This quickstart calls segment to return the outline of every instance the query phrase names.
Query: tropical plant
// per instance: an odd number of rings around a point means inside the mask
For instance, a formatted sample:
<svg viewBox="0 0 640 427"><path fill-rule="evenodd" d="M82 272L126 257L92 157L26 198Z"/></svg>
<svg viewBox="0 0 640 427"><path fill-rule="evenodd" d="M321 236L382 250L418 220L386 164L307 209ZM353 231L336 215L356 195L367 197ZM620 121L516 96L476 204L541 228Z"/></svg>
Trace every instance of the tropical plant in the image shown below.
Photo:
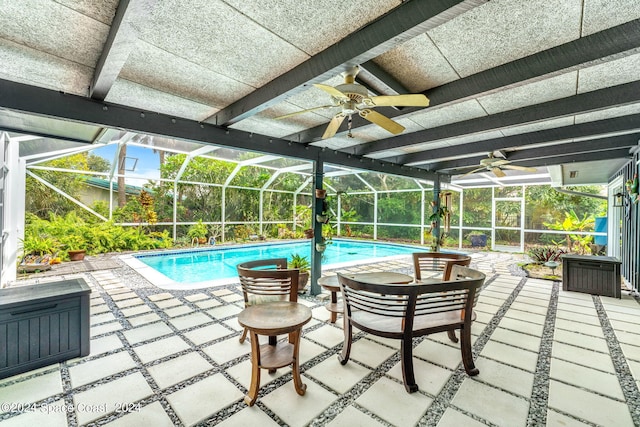
<svg viewBox="0 0 640 427"><path fill-rule="evenodd" d="M291 258L288 264L288 268L294 269L298 269L301 273L310 271L310 263L307 256L303 256L297 253L291 254Z"/></svg>
<svg viewBox="0 0 640 427"><path fill-rule="evenodd" d="M556 246L536 246L529 249L528 254L531 259L536 263L542 264L549 261L560 261L562 255L566 254L566 251Z"/></svg>
<svg viewBox="0 0 640 427"><path fill-rule="evenodd" d="M545 226L553 230L561 230L566 232L565 236L567 248L570 252L575 248L581 254L587 254L591 253L590 247L593 237L590 235L581 235L569 233L572 231L576 231L581 232L589 230L593 230L595 223L594 215L585 213L580 219L573 209L565 213L565 217L562 222L558 221L551 223L544 223Z"/></svg>
<svg viewBox="0 0 640 427"><path fill-rule="evenodd" d="M206 239L207 235L207 226L200 220L194 224L190 225L187 232L187 236L191 239Z"/></svg>

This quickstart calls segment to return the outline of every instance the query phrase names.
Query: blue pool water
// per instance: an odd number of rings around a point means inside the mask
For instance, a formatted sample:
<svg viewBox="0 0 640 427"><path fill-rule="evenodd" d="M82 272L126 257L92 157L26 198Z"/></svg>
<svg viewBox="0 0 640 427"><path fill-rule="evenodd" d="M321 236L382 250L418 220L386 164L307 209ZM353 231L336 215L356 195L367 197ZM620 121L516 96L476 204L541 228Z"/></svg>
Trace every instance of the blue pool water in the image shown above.
<svg viewBox="0 0 640 427"><path fill-rule="evenodd" d="M308 239L302 242L284 243L267 243L234 247L214 247L210 249L202 250L168 252L160 254L137 255L136 258L174 281L182 283L190 283L237 277L236 265L243 262L259 259L280 258L291 258L292 254L298 253L311 259L311 243ZM406 255L418 251L425 251L425 248L384 243L341 240L334 240L332 245L328 245L324 253L323 265L352 262L399 255Z"/></svg>

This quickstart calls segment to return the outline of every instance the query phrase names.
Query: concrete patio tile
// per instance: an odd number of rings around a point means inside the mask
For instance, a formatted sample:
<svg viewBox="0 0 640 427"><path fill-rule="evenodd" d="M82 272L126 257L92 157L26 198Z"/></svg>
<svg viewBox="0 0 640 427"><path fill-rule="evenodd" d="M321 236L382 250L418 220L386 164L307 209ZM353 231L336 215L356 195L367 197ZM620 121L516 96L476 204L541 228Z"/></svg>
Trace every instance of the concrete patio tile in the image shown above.
<svg viewBox="0 0 640 427"><path fill-rule="evenodd" d="M147 368L149 373L161 389L166 388L205 372L213 368L210 363L196 352L192 352L187 354Z"/></svg>
<svg viewBox="0 0 640 427"><path fill-rule="evenodd" d="M194 311L192 308L186 305L180 305L182 306L178 306L166 309L164 311L165 314L170 317L174 317L186 314Z"/></svg>
<svg viewBox="0 0 640 427"><path fill-rule="evenodd" d="M451 370L445 369L430 363L414 358L413 362L414 368L415 379L420 391L428 393L433 396L437 395L449 379L453 373ZM402 383L403 381L401 363L400 361L390 369L387 374Z"/></svg>
<svg viewBox="0 0 640 427"><path fill-rule="evenodd" d="M144 378L141 373L137 372L77 394L76 393L73 397L79 424L84 424L102 417L118 409L118 405L136 402L153 394L152 390Z"/></svg>
<svg viewBox="0 0 640 427"><path fill-rule="evenodd" d="M478 376L473 378L493 386L527 398L531 398L535 374L482 357L478 357L475 363L480 372Z"/></svg>
<svg viewBox="0 0 640 427"><path fill-rule="evenodd" d="M437 425L437 427L479 427L486 426L486 424L480 422L462 413L451 408L447 408Z"/></svg>
<svg viewBox="0 0 640 427"><path fill-rule="evenodd" d="M238 389L221 374L217 373L204 379L179 390L167 396L167 400L174 410L176 414L185 425L190 426L207 418L224 408L243 398L242 392Z"/></svg>
<svg viewBox="0 0 640 427"><path fill-rule="evenodd" d="M147 363L179 352L189 348L188 344L178 336L173 336L134 348L135 352L143 363Z"/></svg>
<svg viewBox="0 0 640 427"><path fill-rule="evenodd" d="M617 377L615 374L602 372L597 370L578 365L574 363L553 358L551 359L550 378L574 385L583 389L594 391L617 399L624 400L624 396Z"/></svg>
<svg viewBox="0 0 640 427"><path fill-rule="evenodd" d="M614 330L619 331L623 331L627 332L636 333L638 332L639 328L638 324L636 323L627 322L614 319L610 319L610 323Z"/></svg>
<svg viewBox="0 0 640 427"><path fill-rule="evenodd" d="M402 383L398 383L383 376L360 396L356 399L356 403L375 414L379 417L395 426L414 426L426 411L433 401L433 399L420 393L407 393Z"/></svg>
<svg viewBox="0 0 640 427"><path fill-rule="evenodd" d="M98 314L90 317L90 324L93 325L114 321L116 320L116 317L110 312L106 312L104 313Z"/></svg>
<svg viewBox="0 0 640 427"><path fill-rule="evenodd" d="M243 327L238 323L237 317L235 317L220 322L226 325L231 329L235 331L242 331Z"/></svg>
<svg viewBox="0 0 640 427"><path fill-rule="evenodd" d="M489 341L482 350L481 355L488 358L513 366L523 369L529 372L534 372L537 364L538 354L533 352L517 348L504 344L492 341Z"/></svg>
<svg viewBox="0 0 640 427"><path fill-rule="evenodd" d="M159 337L165 335L172 334L173 330L169 326L162 322L158 322L147 325L124 331L123 334L127 340L130 344L134 344Z"/></svg>
<svg viewBox="0 0 640 427"><path fill-rule="evenodd" d="M595 315L591 315L560 309L558 309L556 313L556 319L563 319L581 323L588 324L596 326L600 326L599 318Z"/></svg>
<svg viewBox="0 0 640 427"><path fill-rule="evenodd" d="M544 325L546 318L546 314L539 314L527 311L518 310L511 307L505 314L505 318L508 318L528 322L541 325Z"/></svg>
<svg viewBox="0 0 640 427"><path fill-rule="evenodd" d="M238 307L234 305L225 305L217 307L206 311L207 313L216 319L224 319L229 317L236 316L242 311L242 308Z"/></svg>
<svg viewBox="0 0 640 427"><path fill-rule="evenodd" d="M266 427L275 427L280 425L274 421L257 406L252 407L248 407L238 412L215 426L220 427L252 426Z"/></svg>
<svg viewBox="0 0 640 427"><path fill-rule="evenodd" d="M384 425L372 417L351 406L346 408L330 422L325 425L328 427L341 427L345 426L356 427L375 427Z"/></svg>
<svg viewBox="0 0 640 427"><path fill-rule="evenodd" d="M306 426L313 419L320 415L338 396L333 394L303 375L302 381L307 387L305 394L301 396L296 393L292 380L284 384L263 397L257 397L259 401L275 413L279 415L283 422L292 427L299 427Z"/></svg>
<svg viewBox="0 0 640 427"><path fill-rule="evenodd" d="M71 379L71 383L74 388L93 382L120 372L123 372L130 369L136 368L136 363L126 351L122 351L117 353L109 355L87 362L74 365L69 368L69 374Z"/></svg>
<svg viewBox="0 0 640 427"><path fill-rule="evenodd" d="M631 360L640 361L640 347L636 344L640 344L640 340L635 342L636 345L632 345L624 343L620 344L621 347L626 358Z"/></svg>
<svg viewBox="0 0 640 427"><path fill-rule="evenodd" d="M90 342L90 354L86 357L91 357L110 351L123 347L122 341L115 334L111 334L98 338L92 339Z"/></svg>
<svg viewBox="0 0 640 427"><path fill-rule="evenodd" d="M325 325L311 332L304 334L305 338L312 340L323 346L327 348L331 348L344 342L344 333L342 330L329 325Z"/></svg>
<svg viewBox="0 0 640 427"><path fill-rule="evenodd" d="M127 308L121 310L122 314L126 317L138 315L139 314L152 312L153 310L152 308L145 304L146 305L143 305Z"/></svg>
<svg viewBox="0 0 640 427"><path fill-rule="evenodd" d="M96 305L90 306L90 315L92 316L104 313L110 312L112 310L105 304L98 304L100 305Z"/></svg>
<svg viewBox="0 0 640 427"><path fill-rule="evenodd" d="M237 294L233 293L235 294L228 294L221 297L222 300L228 303L232 303L237 302L244 301L244 298L242 294Z"/></svg>
<svg viewBox="0 0 640 427"><path fill-rule="evenodd" d="M22 403L26 404L36 402L50 396L63 392L60 371L56 371L15 383L0 389L0 404L3 403ZM0 413L5 413L4 407L0 406ZM14 376L9 379L15 379L20 378L19 376Z"/></svg>
<svg viewBox="0 0 640 427"><path fill-rule="evenodd" d="M168 321L177 329L182 330L209 323L213 322L213 320L205 314L200 312L190 314L183 316L174 318Z"/></svg>
<svg viewBox="0 0 640 427"><path fill-rule="evenodd" d="M122 309L125 308L141 305L145 304L145 302L141 299L137 297L133 298L120 301L115 301L116 306L117 306Z"/></svg>
<svg viewBox="0 0 640 427"><path fill-rule="evenodd" d="M300 345L299 354L300 365L301 365L313 359L328 350L327 349L309 340L302 338Z"/></svg>
<svg viewBox="0 0 640 427"><path fill-rule="evenodd" d="M248 390L250 386L251 382L252 365L250 359L247 359L227 369L226 372ZM268 370L261 370L260 381L260 388L283 376L292 372L291 366L287 366L282 368L277 369L275 373L269 373Z"/></svg>
<svg viewBox="0 0 640 427"><path fill-rule="evenodd" d="M413 350L414 357L418 357L435 364L454 370L462 361L461 351L458 343L458 347L453 347L441 343L428 340L425 340L416 346Z"/></svg>
<svg viewBox="0 0 640 427"><path fill-rule="evenodd" d="M190 295L183 297L187 300L191 302L199 301L207 299L211 298L210 297L208 294L202 293L198 293L196 294Z"/></svg>
<svg viewBox="0 0 640 427"><path fill-rule="evenodd" d="M555 329L553 338L554 340L562 343L589 348L595 351L604 352L608 352L609 350L605 339L561 329Z"/></svg>
<svg viewBox="0 0 640 427"><path fill-rule="evenodd" d="M210 341L215 340L224 336L235 333L218 323L198 328L188 332L184 333L184 336L195 344L198 345L203 344Z"/></svg>
<svg viewBox="0 0 640 427"><path fill-rule="evenodd" d="M556 319L555 324L556 330L561 329L569 331L576 332L597 337L604 338L604 335L601 326L597 326L569 320L563 319Z"/></svg>
<svg viewBox="0 0 640 427"><path fill-rule="evenodd" d="M498 389L491 387L469 378L463 382L452 401L452 404L468 412L479 416L495 425L508 426L525 426L528 415L529 404L525 399L519 398Z"/></svg>
<svg viewBox="0 0 640 427"><path fill-rule="evenodd" d="M597 312L592 304L591 306L581 305L562 303L557 303L557 310L561 310L573 313L579 313L588 315L593 316L597 316Z"/></svg>
<svg viewBox="0 0 640 427"><path fill-rule="evenodd" d="M90 334L91 338L95 337L112 332L123 329L120 322L112 322L101 325L97 326L92 326L90 329Z"/></svg>
<svg viewBox="0 0 640 427"><path fill-rule="evenodd" d="M371 373L371 370L351 361L342 366L336 357L329 357L329 358L305 371L305 375L309 375L338 393L342 394L345 393L365 377Z"/></svg>
<svg viewBox="0 0 640 427"><path fill-rule="evenodd" d="M503 317L499 324L500 327L514 331L536 336L541 336L544 328L544 323L532 323L528 321L519 320L512 318L507 317Z"/></svg>
<svg viewBox="0 0 640 427"><path fill-rule="evenodd" d="M138 296L135 292L122 292L124 293L114 294L116 295L110 294L111 298L115 301L118 301L133 298Z"/></svg>
<svg viewBox="0 0 640 427"><path fill-rule="evenodd" d="M498 327L494 331L491 337L492 340L517 347L523 348L535 352L539 352L541 340L539 337L521 333Z"/></svg>
<svg viewBox="0 0 640 427"><path fill-rule="evenodd" d="M514 301L518 302L531 305L536 305L542 307L548 307L549 301L549 299L547 298L532 297L524 295L519 295Z"/></svg>
<svg viewBox="0 0 640 427"><path fill-rule="evenodd" d="M212 295L219 297L233 293L235 293L230 290L225 288L221 289L218 289L211 292Z"/></svg>
<svg viewBox="0 0 640 427"><path fill-rule="evenodd" d="M158 308L163 309L178 306L183 304L183 302L176 298L172 298L168 299L164 299L159 301L153 300Z"/></svg>
<svg viewBox="0 0 640 427"><path fill-rule="evenodd" d="M558 342L554 342L552 348L552 357L564 360L587 367L597 368L598 370L615 373L615 370L610 355L607 353L599 353L586 349Z"/></svg>
<svg viewBox="0 0 640 427"><path fill-rule="evenodd" d="M157 301L166 300L172 298L173 298L173 294L166 292L162 293L154 294L148 296L148 299L155 302Z"/></svg>
<svg viewBox="0 0 640 427"><path fill-rule="evenodd" d="M105 425L111 427L135 427L142 426L165 427L171 427L175 425L167 414L162 406L159 402L154 402L141 408L140 411L135 411L127 414Z"/></svg>
<svg viewBox="0 0 640 427"><path fill-rule="evenodd" d="M357 341L352 343L350 357L351 359L356 360L370 367L375 367L379 365L390 357L397 353L397 350L392 348L387 347L365 338L362 338Z"/></svg>
<svg viewBox="0 0 640 427"><path fill-rule="evenodd" d="M549 389L549 401L548 406L561 412L567 413L586 420L598 425L622 427L634 425L630 415L628 406L625 403L617 401L585 391L579 388L564 384L551 379ZM602 410L602 408L607 408L607 410Z"/></svg>
<svg viewBox="0 0 640 427"><path fill-rule="evenodd" d="M549 409L547 412L547 416L546 423L549 426L578 427L584 427L585 424L577 420Z"/></svg>
<svg viewBox="0 0 640 427"><path fill-rule="evenodd" d="M133 328L143 325L155 322L162 320L160 316L154 312L149 312L149 313L134 317L128 317L127 319Z"/></svg>
<svg viewBox="0 0 640 427"><path fill-rule="evenodd" d="M64 400L58 400L44 406L40 406L37 410L24 412L11 418L2 421L2 427L28 427L35 426L58 427L67 427L67 416L65 411L55 409L67 407ZM4 401L0 397L0 402Z"/></svg>
<svg viewBox="0 0 640 427"><path fill-rule="evenodd" d="M206 299L197 300L194 304L198 307L202 309L206 309L214 307L221 306L222 304L221 302L208 296L207 295Z"/></svg>
<svg viewBox="0 0 640 427"><path fill-rule="evenodd" d="M622 343L634 345L638 345L640 342L640 335L639 333L635 333L623 331L615 331L615 334L619 342ZM639 327L638 332L640 332L640 328Z"/></svg>
<svg viewBox="0 0 640 427"><path fill-rule="evenodd" d="M219 364L223 364L229 361L242 356L251 352L251 346L247 339L242 345L238 340L238 337L234 337L203 348L203 351L217 363Z"/></svg>

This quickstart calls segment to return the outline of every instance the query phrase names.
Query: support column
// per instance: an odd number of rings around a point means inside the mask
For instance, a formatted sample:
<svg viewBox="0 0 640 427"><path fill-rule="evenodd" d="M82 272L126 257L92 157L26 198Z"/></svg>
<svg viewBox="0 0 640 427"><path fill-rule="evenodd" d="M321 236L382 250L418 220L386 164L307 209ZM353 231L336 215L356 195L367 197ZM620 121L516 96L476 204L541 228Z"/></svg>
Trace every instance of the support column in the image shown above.
<svg viewBox="0 0 640 427"><path fill-rule="evenodd" d="M440 178L438 173L434 181L433 193L432 210L432 214L439 212L440 206L440 197L441 187ZM439 216L436 216L435 226L432 230L432 235L435 242L435 250L436 252L440 251L440 239L441 231L440 233L441 220ZM434 246L432 243L432 247Z"/></svg>
<svg viewBox="0 0 640 427"><path fill-rule="evenodd" d="M322 254L316 250L316 243L322 242L322 224L315 220L317 214L322 213L324 199L320 199L316 197L316 189L323 189L324 163L322 160L318 159L313 162L313 187L312 194L314 202L312 206L311 219L314 231L314 238L312 239L311 258L311 295L318 295L321 291L321 286L317 283L322 273L322 269L321 264Z"/></svg>

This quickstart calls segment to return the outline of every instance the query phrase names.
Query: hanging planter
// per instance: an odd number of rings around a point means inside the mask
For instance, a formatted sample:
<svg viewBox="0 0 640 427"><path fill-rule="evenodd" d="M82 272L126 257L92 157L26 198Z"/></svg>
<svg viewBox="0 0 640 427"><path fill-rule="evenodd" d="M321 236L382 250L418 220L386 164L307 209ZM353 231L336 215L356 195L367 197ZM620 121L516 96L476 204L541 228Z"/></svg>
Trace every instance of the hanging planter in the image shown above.
<svg viewBox="0 0 640 427"><path fill-rule="evenodd" d="M319 253L323 253L326 249L326 243L316 243L315 245L316 249Z"/></svg>
<svg viewBox="0 0 640 427"><path fill-rule="evenodd" d="M320 199L324 199L326 196L327 190L323 189L315 189L315 192L316 198Z"/></svg>
<svg viewBox="0 0 640 427"><path fill-rule="evenodd" d="M316 215L316 219L319 223L323 224L327 224L329 221L328 215L322 214L318 214Z"/></svg>

